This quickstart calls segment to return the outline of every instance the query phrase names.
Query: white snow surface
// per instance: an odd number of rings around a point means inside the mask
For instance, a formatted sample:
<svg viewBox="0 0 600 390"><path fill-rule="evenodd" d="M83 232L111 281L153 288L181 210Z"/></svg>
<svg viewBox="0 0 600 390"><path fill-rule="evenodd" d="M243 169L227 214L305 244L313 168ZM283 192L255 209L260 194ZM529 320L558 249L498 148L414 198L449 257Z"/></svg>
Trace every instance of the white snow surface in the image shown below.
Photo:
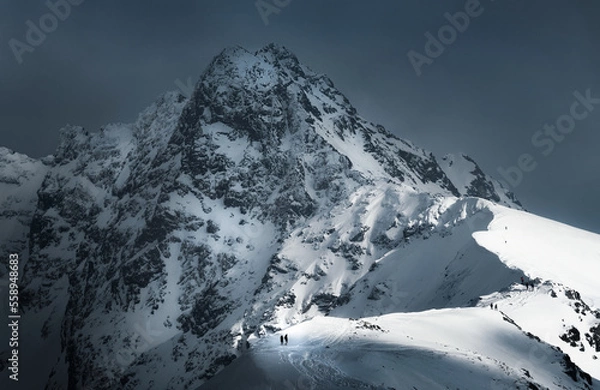
<svg viewBox="0 0 600 390"><path fill-rule="evenodd" d="M477 232L473 235L477 243L497 255L506 265L523 270L528 276L561 283L580 292L584 301L600 304L600 239L599 235L522 211L509 209L498 206L490 206L494 214L494 218L486 231Z"/></svg>
<svg viewBox="0 0 600 390"><path fill-rule="evenodd" d="M529 337L505 319L501 312L478 307L477 308L433 310L419 313L398 313L359 319L332 317L318 317L287 329L268 338L252 339L250 352L238 359L199 390L222 389L417 389L527 389L530 383L547 388L585 389L587 384L580 379L577 384L564 374L561 362L562 354L541 342ZM278 338L286 333L290 343L281 345ZM592 386L597 387L600 382L594 378Z"/></svg>
<svg viewBox="0 0 600 390"><path fill-rule="evenodd" d="M600 374L599 353L584 340L573 348L558 337L572 326L579 328L582 335L600 323L593 313L598 307L598 276L600 272L600 236L521 211L499 206L485 200L446 198L426 210L430 220L444 234L434 233L425 240L417 239L405 246L375 257L375 269L357 276L339 263L317 260L325 257L298 238L290 240L282 253L290 259L303 259L295 263L306 274L314 274L316 266L326 271L325 282L300 276L282 287L296 294L296 307L280 308L272 320L279 332L254 340L249 351L200 389L225 388L276 388L370 388L423 389L450 388L473 389L487 388L500 389L527 388L529 382L548 388L586 389L585 384L573 382L563 371L561 348L580 367L594 378L593 388L598 385ZM368 195L361 212L349 207L348 211L373 229L377 214L389 216L388 206L404 204L407 212L419 210L409 202L390 201L390 190ZM299 307L306 306L323 285L328 285L332 294L350 294L350 302L335 309L324 319L314 307L299 316ZM582 300L591 310L578 312L574 301L564 295L570 289L580 291ZM386 332L354 329L361 321L381 326ZM538 278L533 291L527 291L520 283L521 276L528 281ZM287 333L294 342L286 346L279 346L279 335ZM335 226L342 233L353 226ZM489 309L489 303L499 305L498 311ZM322 231L317 221L310 230ZM357 286L349 292L343 288L350 285Z"/></svg>

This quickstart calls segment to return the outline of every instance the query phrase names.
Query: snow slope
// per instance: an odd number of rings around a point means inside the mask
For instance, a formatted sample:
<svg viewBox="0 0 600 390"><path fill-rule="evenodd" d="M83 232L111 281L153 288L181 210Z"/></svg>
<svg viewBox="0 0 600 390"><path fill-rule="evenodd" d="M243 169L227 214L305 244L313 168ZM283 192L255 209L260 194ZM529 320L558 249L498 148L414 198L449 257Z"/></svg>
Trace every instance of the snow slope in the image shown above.
<svg viewBox="0 0 600 390"><path fill-rule="evenodd" d="M566 373L567 367L564 355L554 348L527 335L505 319L502 313L479 307L467 309L446 309L407 314L393 314L361 319L318 317L266 338L251 341L249 352L233 363L199 390L224 389L438 389L518 389L547 388L586 389L600 385L599 380L590 378L575 369L576 382ZM288 334L290 344L280 345L279 334Z"/></svg>
<svg viewBox="0 0 600 390"><path fill-rule="evenodd" d="M559 282L580 292L584 300L600 305L600 236L592 233L522 211L494 206L490 206L494 217L487 231L478 232L473 236L479 244L498 256L508 266L522 269L529 277Z"/></svg>
<svg viewBox="0 0 600 390"><path fill-rule="evenodd" d="M531 333L544 342L559 348L569 355L574 362L583 370L596 379L600 377L600 343L600 330L598 326L600 322L600 310L594 310L584 302L578 299L574 291L556 283L550 282L540 283L534 290L528 290L520 284L515 284L507 291L494 293L482 298L481 304L484 308L492 304L498 305L498 309L519 326L525 332ZM545 360L543 356L532 354L532 358L537 357L541 360Z"/></svg>
<svg viewBox="0 0 600 390"><path fill-rule="evenodd" d="M478 244L495 254L507 266L521 270L527 275L526 279L537 279L546 283L537 287L535 293L516 294L507 298L507 312L522 326L547 342L567 350L577 364L596 378L600 378L600 345L597 341L592 345L586 339L586 334L592 337L596 331L596 340L600 339L600 246L600 236L586 231L521 211L490 205L494 217L487 230L474 233L474 237ZM574 326L581 340L572 344L559 338Z"/></svg>
<svg viewBox="0 0 600 390"><path fill-rule="evenodd" d="M565 358L555 348L560 348L592 378L600 379L600 311L595 304L598 290L594 283L600 272L600 236L520 211L500 206L482 199L444 199L428 209L432 228L379 258L362 277L349 281L352 274L340 269L322 274L326 286L353 286L338 294L344 301L327 312L330 318L360 318L372 316L427 319L440 329L426 334L431 338L438 334L448 338L438 342L450 344L468 336L471 347L457 346L458 350L469 349L489 366L486 374L470 383L448 374L464 368L455 367L456 359L429 360L426 378L432 378L431 370L439 369L434 380L436 386L457 386L461 388L486 388L478 380L491 382L497 388L513 388L518 381L525 389L528 381L551 388L560 370L552 369L555 374L541 373ZM315 319L303 323L303 319L320 315L318 310L306 309L306 302L322 303L313 298L320 295L311 286L316 282L304 276L286 287L294 294L298 307L288 304L278 308L272 322L274 329L291 334L293 340L309 338L324 331ZM357 376L372 370L350 342L339 347L345 351L332 360L318 355L324 344L293 352L298 355L309 354L316 364L329 365L324 372L345 372ZM411 363L391 357L386 367L377 377L392 375L391 388L399 384L398 379L416 377L414 384L417 388L436 388L424 378L417 352ZM503 317L488 307L490 303L496 304L511 326L509 331L520 333L518 337L507 333L495 339L505 355L487 349L488 337L474 332L456 335L469 327L464 324L472 320L494 335L497 324L485 322L489 315ZM266 357L273 350L263 351L266 345L277 344L277 337L267 333L271 341L260 341L250 349L252 365L267 373L259 378L281 384L290 377L278 377L273 367L279 367ZM339 383L319 382L327 376L315 377L321 368L310 366L303 369L296 364L302 379L315 388L348 388L348 375L338 374ZM435 350L421 331L423 324L414 327L402 325L407 336L420 340L413 347L418 349L428 346L434 356L444 356L444 350ZM302 258L320 258L294 243L285 252L290 259L297 253ZM235 382L224 382L236 376L227 368L213 380L218 384L229 383L235 389ZM379 381L369 376L351 386L381 386ZM364 364L362 369L344 367L345 362L358 358ZM534 290L527 292L519 281L536 279ZM560 382L567 388L581 388L562 374ZM381 214L381 202L371 201L369 207L372 213ZM454 320L440 321L440 312L452 313ZM460 309L431 310L431 308L476 307L475 311ZM312 330L294 334L295 330L305 325ZM501 371L509 372L506 377L489 375ZM519 365L521 360L533 361L533 366ZM371 213L355 213L368 221ZM473 314L484 318L458 319ZM528 338L539 338L541 342L524 342ZM567 248L577 248L576 255L570 254ZM519 339L502 346L505 339ZM307 263L298 263L308 269L315 268ZM385 314L399 312L418 312L414 314ZM294 356L283 360L293 365ZM536 380L529 380L522 367ZM529 241L540 246L530 249ZM408 364L410 372L400 371ZM302 311L305 316L290 315ZM572 336L574 327L579 338ZM295 373L288 367L283 372ZM413 388L402 384L397 388ZM530 346L523 351L522 343ZM572 267L580 272L568 272ZM398 327L390 327L392 334Z"/></svg>

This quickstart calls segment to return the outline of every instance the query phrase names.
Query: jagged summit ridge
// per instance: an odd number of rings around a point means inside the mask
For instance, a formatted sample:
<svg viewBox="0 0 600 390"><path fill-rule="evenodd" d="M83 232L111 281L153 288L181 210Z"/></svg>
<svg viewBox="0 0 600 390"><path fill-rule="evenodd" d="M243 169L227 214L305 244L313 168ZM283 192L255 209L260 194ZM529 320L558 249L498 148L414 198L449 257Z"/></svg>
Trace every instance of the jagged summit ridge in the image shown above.
<svg viewBox="0 0 600 390"><path fill-rule="evenodd" d="M293 144L302 146L314 142L323 141L346 158L366 177L383 176L418 186L437 183L426 191L449 193L455 196L468 195L458 189L447 177L432 154L396 137L381 126L372 124L361 117L343 94L337 90L327 76L317 74L301 64L293 53L282 46L271 44L253 53L239 47L227 49L217 56L201 77L190 102L184 111L182 125L182 138L192 140L203 127L215 123L224 123L233 130L230 137L247 136L251 142L259 142L266 148L288 148ZM479 196L489 199L500 197L492 193L472 192L467 196Z"/></svg>

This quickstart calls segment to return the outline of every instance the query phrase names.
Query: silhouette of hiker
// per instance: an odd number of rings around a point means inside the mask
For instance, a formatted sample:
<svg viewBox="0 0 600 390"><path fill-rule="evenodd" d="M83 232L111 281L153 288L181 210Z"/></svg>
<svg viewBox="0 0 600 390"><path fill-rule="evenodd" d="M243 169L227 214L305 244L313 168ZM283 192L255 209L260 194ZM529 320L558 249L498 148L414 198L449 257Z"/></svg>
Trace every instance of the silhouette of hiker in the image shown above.
<svg viewBox="0 0 600 390"><path fill-rule="evenodd" d="M494 305L494 310L498 310L497 304Z"/></svg>
<svg viewBox="0 0 600 390"><path fill-rule="evenodd" d="M494 310L493 309L493 305L494 304L490 303L490 309Z"/></svg>
<svg viewBox="0 0 600 390"><path fill-rule="evenodd" d="M284 338L285 339L285 343L287 346L288 342L288 335L286 334Z"/></svg>
<svg viewBox="0 0 600 390"><path fill-rule="evenodd" d="M283 345L284 339L283 335L280 336L280 341L281 345Z"/></svg>

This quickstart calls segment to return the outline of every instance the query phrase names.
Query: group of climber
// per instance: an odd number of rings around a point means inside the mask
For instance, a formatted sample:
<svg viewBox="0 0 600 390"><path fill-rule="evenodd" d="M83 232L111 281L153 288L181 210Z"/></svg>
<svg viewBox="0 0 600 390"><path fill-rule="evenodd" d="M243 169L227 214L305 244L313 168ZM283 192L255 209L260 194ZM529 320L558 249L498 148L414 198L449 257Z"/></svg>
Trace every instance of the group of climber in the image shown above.
<svg viewBox="0 0 600 390"><path fill-rule="evenodd" d="M288 336L286 333L285 336L283 335L280 336L280 341L281 345L283 345L285 341L286 346L288 343Z"/></svg>
<svg viewBox="0 0 600 390"><path fill-rule="evenodd" d="M522 275L520 279L522 285L526 287L526 288L528 292L531 288L531 292L535 290L535 281L533 280L525 280L525 279ZM490 309L493 310L498 310L498 308L497 304L490 303Z"/></svg>
<svg viewBox="0 0 600 390"><path fill-rule="evenodd" d="M535 285L534 286L534 281L529 280L527 281L524 280L524 277L521 277L521 284L525 286L529 292L530 287L532 291L534 291Z"/></svg>

